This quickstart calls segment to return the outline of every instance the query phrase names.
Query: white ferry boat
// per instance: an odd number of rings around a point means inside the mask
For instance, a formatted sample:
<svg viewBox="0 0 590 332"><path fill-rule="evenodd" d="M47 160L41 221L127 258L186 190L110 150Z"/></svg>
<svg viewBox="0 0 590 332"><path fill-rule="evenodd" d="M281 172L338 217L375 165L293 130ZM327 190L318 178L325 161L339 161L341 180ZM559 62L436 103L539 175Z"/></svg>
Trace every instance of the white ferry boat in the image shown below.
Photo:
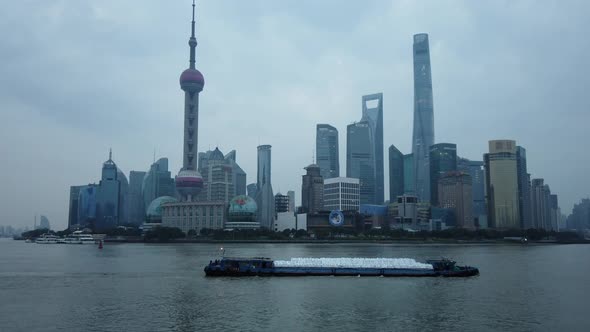
<svg viewBox="0 0 590 332"><path fill-rule="evenodd" d="M56 235L49 234L45 233L47 234L44 234L40 237L35 240L35 243L40 244L57 244L58 242L59 237L55 236Z"/></svg>
<svg viewBox="0 0 590 332"><path fill-rule="evenodd" d="M75 231L65 239L65 243L68 244L95 244L95 240L91 234L87 234L82 232L83 231Z"/></svg>

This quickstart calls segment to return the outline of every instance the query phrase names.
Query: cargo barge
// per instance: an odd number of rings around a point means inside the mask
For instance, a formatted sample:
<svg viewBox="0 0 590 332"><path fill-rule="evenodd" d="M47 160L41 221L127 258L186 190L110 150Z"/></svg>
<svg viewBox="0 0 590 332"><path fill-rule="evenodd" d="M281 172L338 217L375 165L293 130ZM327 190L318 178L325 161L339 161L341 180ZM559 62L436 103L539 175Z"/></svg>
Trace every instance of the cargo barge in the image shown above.
<svg viewBox="0 0 590 332"><path fill-rule="evenodd" d="M231 276L235 277L248 276L371 276L394 277L466 277L478 275L479 269L469 266L458 266L455 261L446 259L434 260L429 260L424 263L417 262L413 259L403 258L293 258L289 260L274 260L262 257L246 258L228 258L224 258L210 262L204 269L206 276Z"/></svg>

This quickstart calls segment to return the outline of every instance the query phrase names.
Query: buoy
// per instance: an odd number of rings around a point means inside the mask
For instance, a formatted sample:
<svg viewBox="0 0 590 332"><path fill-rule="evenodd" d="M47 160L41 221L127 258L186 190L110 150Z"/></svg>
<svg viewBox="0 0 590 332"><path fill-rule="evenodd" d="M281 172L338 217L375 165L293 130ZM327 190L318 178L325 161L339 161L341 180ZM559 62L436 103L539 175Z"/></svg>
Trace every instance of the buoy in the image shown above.
<svg viewBox="0 0 590 332"><path fill-rule="evenodd" d="M98 249L103 249L103 241L101 240L100 239Z"/></svg>

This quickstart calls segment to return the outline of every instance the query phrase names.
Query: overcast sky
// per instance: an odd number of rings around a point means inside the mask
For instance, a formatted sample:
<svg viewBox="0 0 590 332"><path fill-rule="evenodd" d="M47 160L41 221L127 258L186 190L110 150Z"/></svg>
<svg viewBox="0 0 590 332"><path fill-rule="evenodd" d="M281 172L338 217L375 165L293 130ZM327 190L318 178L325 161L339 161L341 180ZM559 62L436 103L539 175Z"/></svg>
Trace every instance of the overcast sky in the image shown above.
<svg viewBox="0 0 590 332"><path fill-rule="evenodd" d="M341 175L345 175L346 125L361 118L361 95L379 92L384 93L384 147L394 144L405 153L411 152L413 110L412 35L426 31L430 37L434 101L435 141L458 143L458 155L480 161L490 139L514 139L527 149L529 173L545 179L559 199L563 212L569 214L574 203L589 195L588 154L590 111L587 89L590 85L588 23L589 1L432 1L202 0L197 6L197 67L204 75L206 83L200 99L199 152L218 147L225 153L236 148L238 162L248 174L248 183L255 182L257 144L272 144L272 184L275 193L295 190L299 205L302 169L312 162L316 123L329 123L339 128ZM188 65L191 1L71 0L2 0L0 31L0 225L32 226L34 214L46 214L55 229L67 227L69 186L99 182L101 166L112 146L115 163L128 175L130 170L146 170L155 156L169 158L173 175L181 168L183 112L183 96L177 78ZM385 198L389 191L386 173Z"/></svg>

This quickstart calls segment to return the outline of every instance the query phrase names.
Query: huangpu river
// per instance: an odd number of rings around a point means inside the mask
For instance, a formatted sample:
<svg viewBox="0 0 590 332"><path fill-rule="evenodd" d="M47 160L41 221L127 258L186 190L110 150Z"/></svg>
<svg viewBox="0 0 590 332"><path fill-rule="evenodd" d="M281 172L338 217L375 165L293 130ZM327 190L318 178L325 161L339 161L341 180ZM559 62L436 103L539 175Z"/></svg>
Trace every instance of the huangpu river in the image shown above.
<svg viewBox="0 0 590 332"><path fill-rule="evenodd" d="M350 244L224 244L227 256L264 256L282 260L297 257L408 257L421 261L431 258L449 257L461 264L479 267L481 275L469 278L298 277L207 278L202 269L212 259L219 258L221 244L106 244L102 250L92 245L42 245L0 238L0 331L395 331L590 331L590 245L450 245Z"/></svg>

